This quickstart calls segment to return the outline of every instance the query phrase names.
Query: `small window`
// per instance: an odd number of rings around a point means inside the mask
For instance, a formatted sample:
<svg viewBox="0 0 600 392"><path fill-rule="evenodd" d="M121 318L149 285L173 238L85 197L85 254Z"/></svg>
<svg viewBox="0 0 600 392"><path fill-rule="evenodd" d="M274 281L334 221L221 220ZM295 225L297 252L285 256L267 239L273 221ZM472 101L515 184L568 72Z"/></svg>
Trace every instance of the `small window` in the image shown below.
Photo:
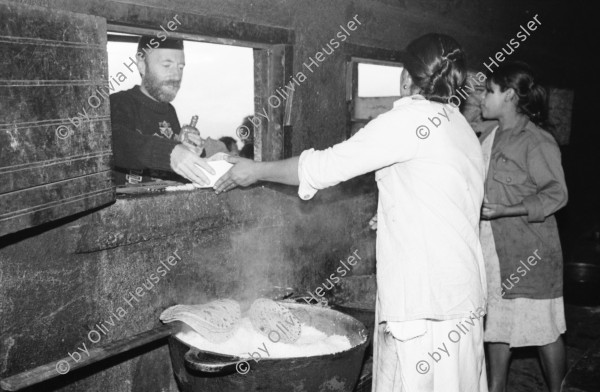
<svg viewBox="0 0 600 392"><path fill-rule="evenodd" d="M381 65L365 63L358 63L358 98L388 97L398 97L400 94L400 79L402 68L400 65L388 66L390 65Z"/></svg>
<svg viewBox="0 0 600 392"><path fill-rule="evenodd" d="M350 123L349 136L354 134L371 120L379 115L388 111L393 108L393 102L400 98L400 76L403 69L401 63L356 59L352 59L348 65L349 74L347 87L348 91L347 96L348 100Z"/></svg>

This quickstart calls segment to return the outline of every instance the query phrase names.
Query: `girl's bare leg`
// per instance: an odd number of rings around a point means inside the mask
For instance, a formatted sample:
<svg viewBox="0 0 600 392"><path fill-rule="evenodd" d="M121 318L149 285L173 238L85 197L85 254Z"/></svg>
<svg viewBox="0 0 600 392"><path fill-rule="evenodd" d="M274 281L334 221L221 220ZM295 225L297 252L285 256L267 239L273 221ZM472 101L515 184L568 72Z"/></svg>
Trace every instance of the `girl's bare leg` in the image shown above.
<svg viewBox="0 0 600 392"><path fill-rule="evenodd" d="M539 352L542 367L550 392L560 392L562 382L566 374L566 355L564 342L562 336L560 336L555 342L542 346L538 347L538 354Z"/></svg>
<svg viewBox="0 0 600 392"><path fill-rule="evenodd" d="M506 388L511 352L508 344L502 343L488 343L488 360L490 369L488 382L489 386L489 392L505 392Z"/></svg>

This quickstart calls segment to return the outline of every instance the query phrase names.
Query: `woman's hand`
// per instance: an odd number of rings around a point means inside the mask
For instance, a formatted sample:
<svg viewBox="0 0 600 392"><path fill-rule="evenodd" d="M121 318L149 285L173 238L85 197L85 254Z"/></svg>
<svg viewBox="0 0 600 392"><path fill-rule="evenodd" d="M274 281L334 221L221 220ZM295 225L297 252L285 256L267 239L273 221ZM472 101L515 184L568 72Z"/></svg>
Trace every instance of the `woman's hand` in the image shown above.
<svg viewBox="0 0 600 392"><path fill-rule="evenodd" d="M258 181L258 164L252 160L235 156L227 156L226 160L235 165L215 183L214 188L217 194L234 188L239 185L244 187L252 184Z"/></svg>
<svg viewBox="0 0 600 392"><path fill-rule="evenodd" d="M371 219L369 222L369 226L371 230L377 230L377 214L375 214Z"/></svg>
<svg viewBox="0 0 600 392"><path fill-rule="evenodd" d="M482 207L481 215L481 219L490 220L502 217L507 215L507 206L500 204L484 203Z"/></svg>

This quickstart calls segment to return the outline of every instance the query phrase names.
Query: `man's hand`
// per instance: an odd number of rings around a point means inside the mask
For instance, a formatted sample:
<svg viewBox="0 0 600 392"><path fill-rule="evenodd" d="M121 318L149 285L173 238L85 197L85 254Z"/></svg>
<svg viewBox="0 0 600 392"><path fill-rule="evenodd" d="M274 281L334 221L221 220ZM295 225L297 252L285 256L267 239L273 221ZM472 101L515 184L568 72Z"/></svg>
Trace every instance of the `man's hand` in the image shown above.
<svg viewBox="0 0 600 392"><path fill-rule="evenodd" d="M235 165L215 183L214 188L217 193L225 192L239 185L244 187L252 184L259 180L258 169L259 164L252 160L235 156L227 156L226 160Z"/></svg>
<svg viewBox="0 0 600 392"><path fill-rule="evenodd" d="M198 132L187 132L185 136L186 140L185 139L184 143L189 143L195 146L196 147L203 147L204 141Z"/></svg>
<svg viewBox="0 0 600 392"><path fill-rule="evenodd" d="M204 149L202 146L198 146L186 141L185 140L182 144L199 157L200 157Z"/></svg>
<svg viewBox="0 0 600 392"><path fill-rule="evenodd" d="M210 183L209 179L203 172L202 168L211 174L215 174L214 169L209 165L205 159L199 157L195 152L191 150L183 144L177 144L171 153L170 158L171 169L176 173L191 181L200 185L205 185Z"/></svg>
<svg viewBox="0 0 600 392"><path fill-rule="evenodd" d="M204 149L204 140L198 135L200 134L190 132L187 137L187 140L182 143L197 155L197 157L201 155Z"/></svg>
<svg viewBox="0 0 600 392"><path fill-rule="evenodd" d="M181 130L179 134L174 135L174 140L178 141L187 147L197 155L200 156L204 150L204 140L200 137L200 133L196 130L190 127L184 126Z"/></svg>
<svg viewBox="0 0 600 392"><path fill-rule="evenodd" d="M508 215L506 214L507 206L499 204L484 203L482 208L481 215L481 219L486 220L491 220Z"/></svg>

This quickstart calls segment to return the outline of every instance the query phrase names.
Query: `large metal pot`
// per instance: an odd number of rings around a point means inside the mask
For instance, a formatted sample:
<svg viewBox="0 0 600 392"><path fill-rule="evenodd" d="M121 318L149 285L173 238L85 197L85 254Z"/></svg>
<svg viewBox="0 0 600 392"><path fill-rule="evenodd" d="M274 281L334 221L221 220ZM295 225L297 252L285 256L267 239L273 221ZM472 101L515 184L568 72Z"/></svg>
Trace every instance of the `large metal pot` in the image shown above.
<svg viewBox="0 0 600 392"><path fill-rule="evenodd" d="M375 307L371 307L366 304L356 303L346 303L342 304L333 304L332 308L355 318L366 326L369 339L369 343L366 349L367 355L372 355L373 346L372 348L374 329L375 331Z"/></svg>
<svg viewBox="0 0 600 392"><path fill-rule="evenodd" d="M564 288L565 302L575 305L594 306L600 305L600 266L587 263L564 263Z"/></svg>
<svg viewBox="0 0 600 392"><path fill-rule="evenodd" d="M365 352L369 340L367 330L362 323L350 316L334 310L311 305L281 302L285 306L303 323L314 327L328 334L347 335L353 348L334 354L305 357L287 358L274 358L264 357L258 361L199 350L184 343L173 335L169 339L170 353L175 377L182 392L235 392L239 391L300 392L314 392L327 391L352 392L357 382ZM246 372L246 363L250 368L245 375L241 373ZM266 343L273 344L265 338Z"/></svg>

